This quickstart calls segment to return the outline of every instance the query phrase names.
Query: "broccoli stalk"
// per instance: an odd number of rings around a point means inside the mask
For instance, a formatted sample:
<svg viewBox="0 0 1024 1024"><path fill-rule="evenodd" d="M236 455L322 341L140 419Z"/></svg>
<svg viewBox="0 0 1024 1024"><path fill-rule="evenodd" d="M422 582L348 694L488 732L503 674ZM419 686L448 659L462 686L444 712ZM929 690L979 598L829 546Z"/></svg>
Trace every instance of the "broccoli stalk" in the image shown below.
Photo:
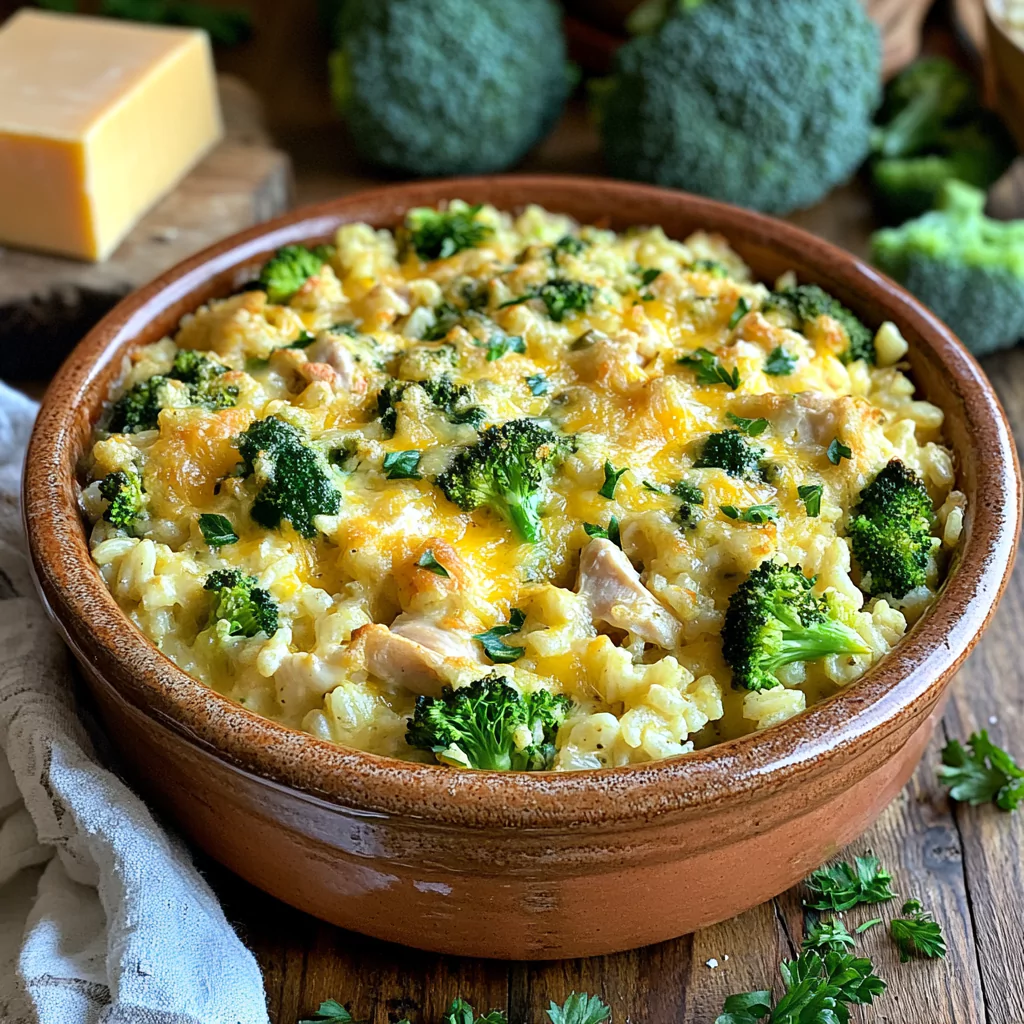
<svg viewBox="0 0 1024 1024"><path fill-rule="evenodd" d="M227 635L253 637L262 632L271 637L276 632L278 624L278 607L269 592L256 586L257 579L236 569L220 569L210 573L204 584L204 589L214 594L211 609L210 625L214 626L219 621L227 622Z"/></svg>
<svg viewBox="0 0 1024 1024"><path fill-rule="evenodd" d="M116 471L102 478L99 485L99 493L110 503L103 517L115 526L128 530L144 513L144 494L140 477L135 471Z"/></svg>
<svg viewBox="0 0 1024 1024"><path fill-rule="evenodd" d="M791 289L771 293L761 308L764 313L779 312L786 321L788 325L804 333L812 322L821 316L827 316L839 323L847 335L848 345L840 357L845 364L861 359L873 364L875 360L874 336L855 314L817 285L799 285Z"/></svg>
<svg viewBox="0 0 1024 1024"><path fill-rule="evenodd" d="M262 266L258 279L260 284L266 292L268 301L275 304L287 303L309 278L319 274L325 261L322 254L314 251L302 245L290 245L278 249L274 256Z"/></svg>
<svg viewBox="0 0 1024 1024"><path fill-rule="evenodd" d="M255 474L259 487L251 512L252 519L265 528L277 528L283 519L290 521L295 530L304 537L313 538L318 534L313 521L316 516L338 514L342 497L334 484L331 468L324 454L307 444L297 428L273 416L251 424L238 440L243 478Z"/></svg>
<svg viewBox="0 0 1024 1024"><path fill-rule="evenodd" d="M893 458L877 475L872 483L861 491L858 503L852 510L847 530L855 559L862 573L861 588L871 594L888 594L898 599L925 582L930 555L939 542L931 533L934 517L932 501L920 478L899 460Z"/></svg>
<svg viewBox="0 0 1024 1024"><path fill-rule="evenodd" d="M758 691L782 685L774 673L785 664L817 660L832 654L865 654L870 650L857 632L839 619L840 611L832 594L820 597L811 593L816 579L804 576L800 566L791 566L768 559L752 571L730 599L722 631L723 656L732 669L734 687Z"/></svg>
<svg viewBox="0 0 1024 1024"><path fill-rule="evenodd" d="M954 180L945 184L937 209L898 228L879 231L872 238L873 263L914 293L956 332L971 351L980 356L1014 344L1024 336L1024 220L1000 222L984 216L985 193Z"/></svg>
<svg viewBox="0 0 1024 1024"><path fill-rule="evenodd" d="M529 419L519 419L486 429L473 445L459 450L448 466L436 481L448 499L467 512L482 506L490 507L512 525L522 539L532 543L538 540L540 529L540 507L546 483L559 463L574 447L574 438L558 435Z"/></svg>
<svg viewBox="0 0 1024 1024"><path fill-rule="evenodd" d="M547 770L553 764L555 735L572 705L570 698L541 689L522 695L501 677L493 675L456 689L446 687L439 698L420 696L406 734L408 745L434 752L439 762L455 766L488 770Z"/></svg>

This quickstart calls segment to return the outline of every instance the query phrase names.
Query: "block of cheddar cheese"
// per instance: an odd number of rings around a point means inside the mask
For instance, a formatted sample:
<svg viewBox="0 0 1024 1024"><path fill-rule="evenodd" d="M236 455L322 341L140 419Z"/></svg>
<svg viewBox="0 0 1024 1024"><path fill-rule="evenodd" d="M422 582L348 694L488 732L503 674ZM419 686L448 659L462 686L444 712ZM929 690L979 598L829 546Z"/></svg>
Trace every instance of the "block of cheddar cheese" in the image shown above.
<svg viewBox="0 0 1024 1024"><path fill-rule="evenodd" d="M222 129L209 41L204 32L23 9L0 27L0 244L29 248L95 261L106 259L145 211L172 187L221 136Z"/></svg>

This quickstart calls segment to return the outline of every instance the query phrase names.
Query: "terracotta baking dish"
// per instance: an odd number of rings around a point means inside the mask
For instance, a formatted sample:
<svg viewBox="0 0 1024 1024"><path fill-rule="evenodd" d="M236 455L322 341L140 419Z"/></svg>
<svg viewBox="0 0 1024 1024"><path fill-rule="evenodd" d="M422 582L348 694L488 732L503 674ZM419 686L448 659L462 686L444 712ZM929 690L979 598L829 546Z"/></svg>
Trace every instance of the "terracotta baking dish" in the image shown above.
<svg viewBox="0 0 1024 1024"><path fill-rule="evenodd" d="M287 215L202 252L121 302L70 355L44 399L27 457L24 508L33 562L43 598L83 668L110 735L139 785L195 843L253 883L290 904L344 927L397 942L458 954L507 958L555 958L605 953L667 939L732 916L786 889L864 831L912 775L937 719L946 686L993 613L1010 571L1020 519L1020 484L1014 445L996 396L978 366L948 329L894 283L831 245L778 221L693 196L644 186L568 177L492 177L404 185L358 194ZM658 223L674 238L700 228L723 232L761 278L770 280L788 268L833 292L872 325L892 318L911 342L910 359L920 392L942 407L969 509L961 554L935 606L881 665L847 690L782 725L678 759L642 766L562 774L487 773L405 763L327 744L252 714L183 674L128 622L102 583L90 559L77 502L76 466L128 347L160 339L186 312L248 280L254 267L282 243L325 240L346 220L392 227L408 208L454 197L515 210L530 202L612 227Z"/></svg>

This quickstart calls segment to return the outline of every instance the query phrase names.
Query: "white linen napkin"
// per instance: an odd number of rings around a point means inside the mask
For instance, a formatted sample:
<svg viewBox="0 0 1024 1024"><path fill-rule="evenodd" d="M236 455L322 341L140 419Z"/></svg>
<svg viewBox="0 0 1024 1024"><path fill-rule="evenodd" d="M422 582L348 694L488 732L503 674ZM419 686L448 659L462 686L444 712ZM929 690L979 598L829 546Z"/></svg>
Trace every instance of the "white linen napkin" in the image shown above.
<svg viewBox="0 0 1024 1024"><path fill-rule="evenodd" d="M260 969L227 922L214 894L196 871L182 842L162 828L139 798L99 762L75 712L68 669L68 652L46 617L31 585L19 512L20 470L37 405L0 382L0 1021L4 1024L268 1024Z"/></svg>

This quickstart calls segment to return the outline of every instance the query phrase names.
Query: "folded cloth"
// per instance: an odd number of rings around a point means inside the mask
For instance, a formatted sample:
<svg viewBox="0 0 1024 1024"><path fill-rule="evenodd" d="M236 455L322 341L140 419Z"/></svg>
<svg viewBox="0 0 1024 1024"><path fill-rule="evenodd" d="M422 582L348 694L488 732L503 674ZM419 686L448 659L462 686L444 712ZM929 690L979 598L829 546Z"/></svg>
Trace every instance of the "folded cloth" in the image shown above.
<svg viewBox="0 0 1024 1024"><path fill-rule="evenodd" d="M0 1021L4 1024L268 1024L260 969L226 920L214 894L195 869L183 844L163 829L139 798L99 762L74 708L67 651L47 619L32 589L19 514L20 471L36 405L0 382Z"/></svg>

